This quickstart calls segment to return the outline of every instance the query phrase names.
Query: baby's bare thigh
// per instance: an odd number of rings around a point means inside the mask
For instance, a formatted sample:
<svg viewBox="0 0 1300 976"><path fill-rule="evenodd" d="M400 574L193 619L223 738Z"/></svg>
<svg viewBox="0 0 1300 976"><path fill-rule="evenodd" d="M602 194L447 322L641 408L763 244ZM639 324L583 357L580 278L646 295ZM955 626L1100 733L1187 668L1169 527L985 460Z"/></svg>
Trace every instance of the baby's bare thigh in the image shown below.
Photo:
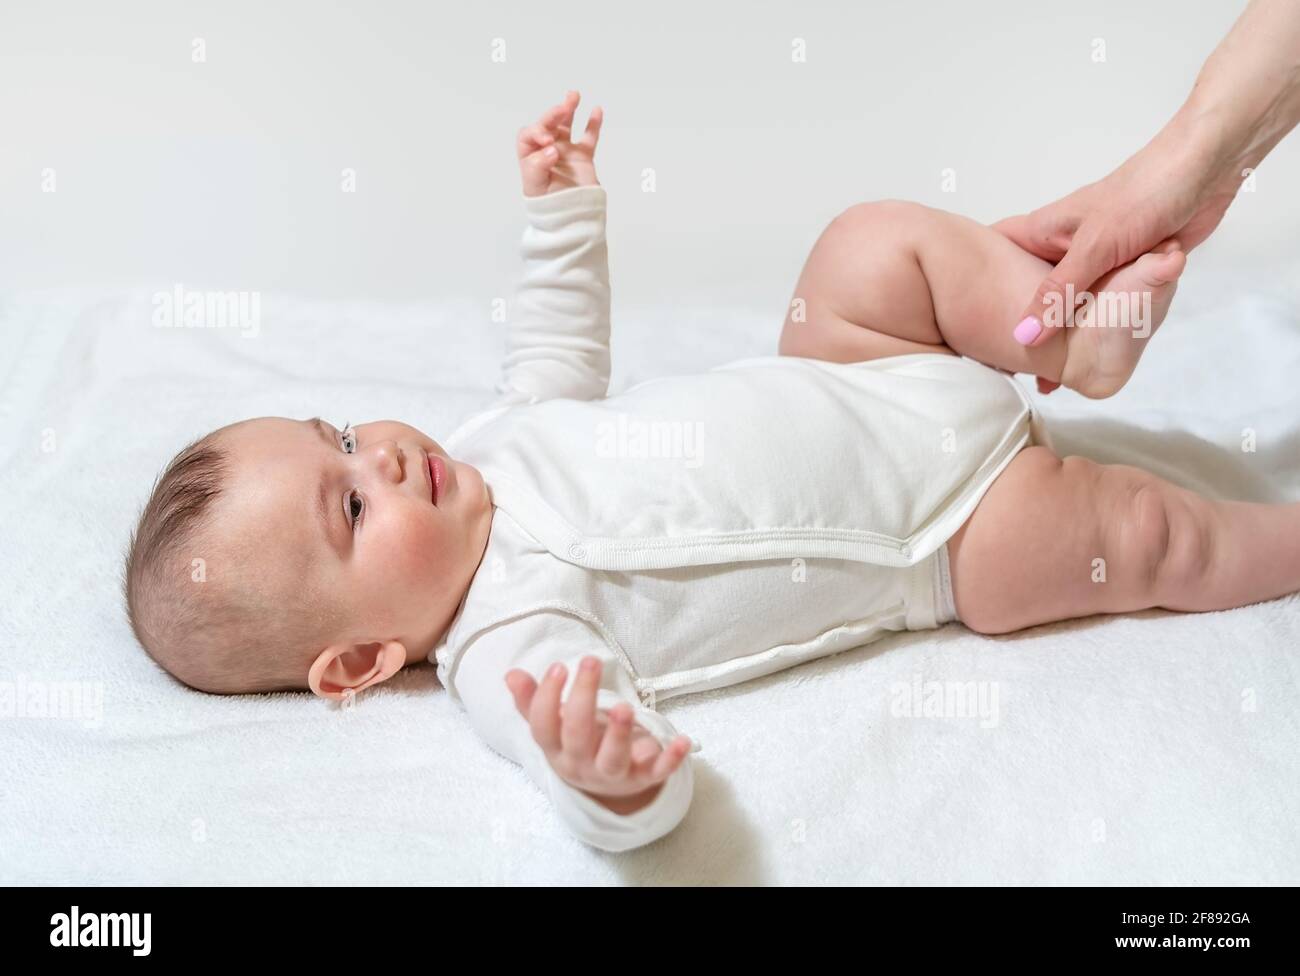
<svg viewBox="0 0 1300 976"><path fill-rule="evenodd" d="M948 542L954 600L959 620L981 633L1003 633L1048 622L1102 613L1128 612L1150 606L1160 554L1159 526L1143 514L1150 510L1143 496L1159 479L1139 469L1122 465L1103 465L1075 455L1061 459L1046 447L1034 446L1019 452L988 490L973 514Z"/></svg>

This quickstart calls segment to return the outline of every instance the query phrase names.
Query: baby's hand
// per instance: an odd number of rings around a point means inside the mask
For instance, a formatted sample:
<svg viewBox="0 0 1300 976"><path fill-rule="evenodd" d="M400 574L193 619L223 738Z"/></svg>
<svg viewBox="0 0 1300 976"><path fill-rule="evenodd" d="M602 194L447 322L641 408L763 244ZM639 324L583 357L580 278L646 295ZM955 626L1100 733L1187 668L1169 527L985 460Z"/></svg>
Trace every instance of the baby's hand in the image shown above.
<svg viewBox="0 0 1300 976"><path fill-rule="evenodd" d="M562 103L547 110L536 124L520 129L517 140L517 150L525 196L537 196L576 186L598 185L593 159L603 119L603 110L599 105L591 111L582 138L576 142L572 141L571 128L580 95L575 91L569 91Z"/></svg>
<svg viewBox="0 0 1300 976"><path fill-rule="evenodd" d="M661 783L676 770L692 745L689 736L679 735L662 750L653 734L633 722L633 707L622 701L608 712L608 718L596 708L597 690L600 684L601 660L589 654L583 661L567 702L560 702L567 670L558 662L549 669L540 686L523 669L510 669L505 678L520 713L528 720L534 739L542 747L552 768L568 783L593 795L617 812L631 812L650 801Z"/></svg>

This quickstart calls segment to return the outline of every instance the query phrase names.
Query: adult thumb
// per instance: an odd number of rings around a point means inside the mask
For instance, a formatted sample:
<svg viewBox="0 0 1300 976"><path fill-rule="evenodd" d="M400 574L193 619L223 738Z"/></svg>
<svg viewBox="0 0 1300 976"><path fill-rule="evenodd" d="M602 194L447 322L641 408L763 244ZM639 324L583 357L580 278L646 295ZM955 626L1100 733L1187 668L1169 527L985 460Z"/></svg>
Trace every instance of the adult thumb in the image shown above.
<svg viewBox="0 0 1300 976"><path fill-rule="evenodd" d="M1063 243L1057 240L1055 235L1043 233L1041 221L1031 213L1004 218L989 226L1023 250L1053 264L1057 263L1064 257L1069 245L1068 237Z"/></svg>
<svg viewBox="0 0 1300 976"><path fill-rule="evenodd" d="M1104 258L1102 249L1090 241L1077 237L1062 260L1040 283L1031 302L1026 306L1018 323L1013 331L1013 336L1021 345L1037 348L1063 335L1063 329L1072 325L1075 307L1082 292L1087 290L1112 267Z"/></svg>

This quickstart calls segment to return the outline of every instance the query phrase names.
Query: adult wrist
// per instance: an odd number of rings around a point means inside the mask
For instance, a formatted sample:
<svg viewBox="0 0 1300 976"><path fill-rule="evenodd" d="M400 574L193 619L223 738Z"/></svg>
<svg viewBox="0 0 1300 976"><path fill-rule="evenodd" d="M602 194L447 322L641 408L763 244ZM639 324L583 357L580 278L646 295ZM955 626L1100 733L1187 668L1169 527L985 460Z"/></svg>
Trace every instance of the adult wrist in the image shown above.
<svg viewBox="0 0 1300 976"><path fill-rule="evenodd" d="M1218 172L1230 165L1241 153L1244 147L1243 135L1234 124L1231 114L1221 107L1202 103L1189 98L1160 133L1165 142L1180 158L1193 160L1209 171Z"/></svg>
<svg viewBox="0 0 1300 976"><path fill-rule="evenodd" d="M1143 149L1142 154L1169 178L1179 182L1199 196L1226 180L1233 181L1243 164L1243 146L1241 138L1232 130L1227 114L1189 100Z"/></svg>

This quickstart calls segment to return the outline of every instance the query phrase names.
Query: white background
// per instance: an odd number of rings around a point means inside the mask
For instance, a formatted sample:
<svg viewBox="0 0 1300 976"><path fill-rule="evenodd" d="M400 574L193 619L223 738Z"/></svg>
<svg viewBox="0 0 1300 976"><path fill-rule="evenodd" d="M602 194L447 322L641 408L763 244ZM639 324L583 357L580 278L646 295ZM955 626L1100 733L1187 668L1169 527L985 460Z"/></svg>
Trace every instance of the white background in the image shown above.
<svg viewBox="0 0 1300 976"><path fill-rule="evenodd" d="M0 290L107 284L272 291L312 298L436 299L458 294L488 303L514 287L521 220L514 134L572 86L582 92L579 125L595 103L607 110L597 169L610 194L609 230L614 304L659 301L698 310L723 302L771 315L775 335L807 250L830 218L855 201L892 197L913 199L988 221L1038 205L1105 174L1144 143L1184 100L1198 69L1245 4L1168 2L708 3L40 3L4 2L0 55ZM1298 252L1300 137L1292 135L1261 166L1254 195L1240 194L1217 236L1193 254L1190 271L1291 263ZM357 193L339 190L344 167L357 171ZM957 192L940 192L943 169L956 170ZM40 192L45 168L56 171L57 193ZM806 40L807 63L790 59L795 38ZM191 61L193 38L206 42L206 63ZM1094 38L1105 40L1106 62L1093 62ZM642 191L644 170L654 169L656 192ZM491 60L497 38L505 42L505 63Z"/></svg>

